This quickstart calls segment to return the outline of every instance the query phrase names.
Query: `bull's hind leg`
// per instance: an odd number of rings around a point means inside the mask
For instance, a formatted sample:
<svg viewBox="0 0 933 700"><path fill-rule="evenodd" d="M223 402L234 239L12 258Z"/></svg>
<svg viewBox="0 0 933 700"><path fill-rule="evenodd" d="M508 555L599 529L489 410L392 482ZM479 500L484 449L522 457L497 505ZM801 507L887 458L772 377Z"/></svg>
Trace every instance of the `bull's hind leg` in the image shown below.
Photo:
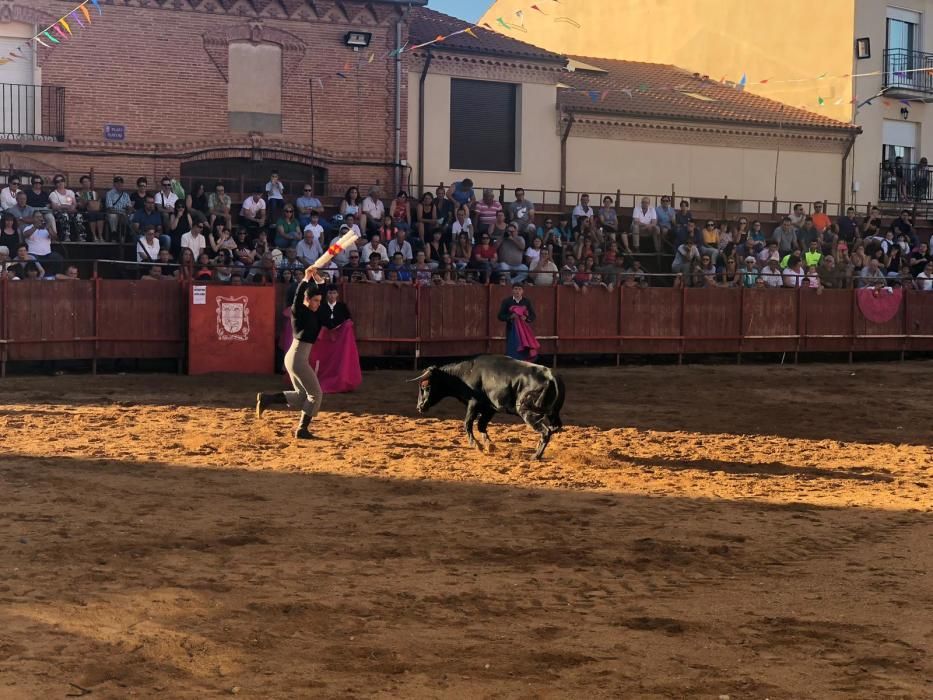
<svg viewBox="0 0 933 700"><path fill-rule="evenodd" d="M465 431L468 438L468 445L482 451L482 447L476 442L474 434L473 427L479 413L479 404L474 400L470 400L467 405L467 409L464 424Z"/></svg>
<svg viewBox="0 0 933 700"><path fill-rule="evenodd" d="M487 431L488 425L494 415L494 410L482 409L478 421L478 430L480 434L483 445L487 452L491 453L495 451L495 446L490 439Z"/></svg>
<svg viewBox="0 0 933 700"><path fill-rule="evenodd" d="M545 415L528 411L524 411L519 415L527 425L539 433L540 437L538 445L534 455L534 460L540 460L551 438L552 430Z"/></svg>

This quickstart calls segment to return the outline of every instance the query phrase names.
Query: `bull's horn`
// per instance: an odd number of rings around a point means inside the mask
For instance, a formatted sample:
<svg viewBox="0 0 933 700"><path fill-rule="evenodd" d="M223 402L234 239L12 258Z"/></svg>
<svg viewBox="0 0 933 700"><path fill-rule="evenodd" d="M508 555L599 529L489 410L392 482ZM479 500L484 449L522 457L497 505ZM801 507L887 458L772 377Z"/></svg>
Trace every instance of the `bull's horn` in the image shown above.
<svg viewBox="0 0 933 700"><path fill-rule="evenodd" d="M412 379L406 380L406 382L416 382L421 381L429 377L432 371L430 368L417 377Z"/></svg>

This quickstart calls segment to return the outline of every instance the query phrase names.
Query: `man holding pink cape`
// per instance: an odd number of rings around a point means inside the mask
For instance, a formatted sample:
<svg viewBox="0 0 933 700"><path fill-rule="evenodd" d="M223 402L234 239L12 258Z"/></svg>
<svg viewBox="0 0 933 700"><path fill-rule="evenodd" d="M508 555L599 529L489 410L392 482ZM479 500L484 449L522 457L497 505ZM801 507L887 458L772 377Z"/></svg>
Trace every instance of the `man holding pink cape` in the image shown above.
<svg viewBox="0 0 933 700"><path fill-rule="evenodd" d="M512 285L512 296L503 300L498 315L498 319L506 323L506 355L514 359L532 361L537 357L540 346L530 324L534 322L536 317L534 309L529 299L524 298L524 288L519 282Z"/></svg>

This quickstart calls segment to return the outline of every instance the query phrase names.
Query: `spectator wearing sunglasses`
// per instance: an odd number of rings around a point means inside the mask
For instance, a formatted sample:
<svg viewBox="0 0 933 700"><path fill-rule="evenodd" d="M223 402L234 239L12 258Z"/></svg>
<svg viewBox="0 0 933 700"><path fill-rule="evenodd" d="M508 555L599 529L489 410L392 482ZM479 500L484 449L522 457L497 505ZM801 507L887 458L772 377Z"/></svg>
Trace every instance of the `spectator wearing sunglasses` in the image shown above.
<svg viewBox="0 0 933 700"><path fill-rule="evenodd" d="M49 231L57 236L57 229L55 219L50 205L49 194L44 191L43 186L44 182L41 176L34 176L31 181L32 186L27 192L27 204L36 212L41 213L44 217Z"/></svg>
<svg viewBox="0 0 933 700"><path fill-rule="evenodd" d="M302 195L295 200L296 214L303 229L309 225L312 213L316 213L322 218L324 214L324 208L320 200L313 196L313 188L309 183L303 186Z"/></svg>

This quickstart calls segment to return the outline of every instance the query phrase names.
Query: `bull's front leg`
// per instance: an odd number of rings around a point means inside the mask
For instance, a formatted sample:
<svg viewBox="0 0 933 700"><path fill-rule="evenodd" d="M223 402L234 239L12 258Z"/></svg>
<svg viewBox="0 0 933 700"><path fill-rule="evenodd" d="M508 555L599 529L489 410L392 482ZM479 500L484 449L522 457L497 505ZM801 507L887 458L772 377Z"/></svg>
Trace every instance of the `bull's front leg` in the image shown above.
<svg viewBox="0 0 933 700"><path fill-rule="evenodd" d="M494 414L494 411L487 409L481 410L477 426L480 434L483 445L488 453L495 452L495 446L491 441L488 434L488 425Z"/></svg>
<svg viewBox="0 0 933 700"><path fill-rule="evenodd" d="M474 400L470 400L467 405L464 427L468 438L468 445L482 451L482 449L476 442L473 430L474 423L479 412L479 406L478 402Z"/></svg>
<svg viewBox="0 0 933 700"><path fill-rule="evenodd" d="M527 425L539 433L540 437L538 445L533 457L536 461L541 459L546 448L549 444L552 432L547 423L546 417L542 414L528 411L524 411L519 415Z"/></svg>

